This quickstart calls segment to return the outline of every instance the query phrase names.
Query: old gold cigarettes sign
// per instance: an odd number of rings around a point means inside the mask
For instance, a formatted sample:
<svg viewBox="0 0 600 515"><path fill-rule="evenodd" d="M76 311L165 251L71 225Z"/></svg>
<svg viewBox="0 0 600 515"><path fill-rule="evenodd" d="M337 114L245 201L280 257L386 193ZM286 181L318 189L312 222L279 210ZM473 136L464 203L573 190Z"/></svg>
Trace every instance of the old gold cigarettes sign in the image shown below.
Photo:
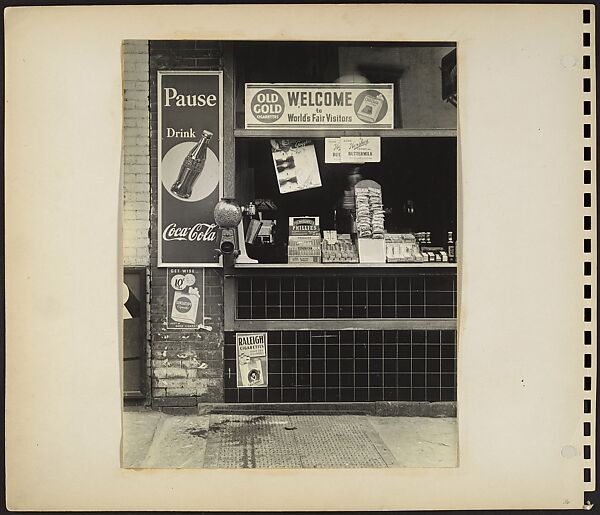
<svg viewBox="0 0 600 515"><path fill-rule="evenodd" d="M250 129L340 129L393 128L393 84L271 84L247 83L245 93L245 128Z"/></svg>

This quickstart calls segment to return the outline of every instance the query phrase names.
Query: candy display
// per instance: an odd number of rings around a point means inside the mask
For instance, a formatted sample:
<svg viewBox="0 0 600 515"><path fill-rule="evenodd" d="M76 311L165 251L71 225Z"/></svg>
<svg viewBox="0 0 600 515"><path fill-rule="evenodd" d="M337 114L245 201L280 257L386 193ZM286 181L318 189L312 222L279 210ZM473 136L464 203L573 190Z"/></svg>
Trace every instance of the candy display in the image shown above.
<svg viewBox="0 0 600 515"><path fill-rule="evenodd" d="M423 257L423 261L428 262L447 262L449 261L447 253L443 247L423 246L425 247L421 247L421 253Z"/></svg>
<svg viewBox="0 0 600 515"><path fill-rule="evenodd" d="M242 212L240 206L234 199L226 198L222 198L216 205L214 209L214 217L215 221L219 227L233 228L238 225L242 218Z"/></svg>
<svg viewBox="0 0 600 515"><path fill-rule="evenodd" d="M335 231L324 231L324 237L322 241L322 263L358 263L359 259L358 254L358 250L351 238L351 234L339 234Z"/></svg>
<svg viewBox="0 0 600 515"><path fill-rule="evenodd" d="M413 234L408 233L406 234L385 234L386 250L386 262L421 262L424 260L415 237Z"/></svg>

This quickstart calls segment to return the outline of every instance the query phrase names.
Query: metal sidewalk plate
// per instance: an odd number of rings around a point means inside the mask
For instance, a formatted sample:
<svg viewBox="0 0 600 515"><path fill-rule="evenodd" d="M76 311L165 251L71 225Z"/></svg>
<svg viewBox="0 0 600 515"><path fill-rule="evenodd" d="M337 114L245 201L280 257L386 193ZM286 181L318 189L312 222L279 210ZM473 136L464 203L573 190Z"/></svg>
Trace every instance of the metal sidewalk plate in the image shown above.
<svg viewBox="0 0 600 515"><path fill-rule="evenodd" d="M267 415L211 414L204 463L205 468L386 468L396 464L393 456L365 416L336 415Z"/></svg>

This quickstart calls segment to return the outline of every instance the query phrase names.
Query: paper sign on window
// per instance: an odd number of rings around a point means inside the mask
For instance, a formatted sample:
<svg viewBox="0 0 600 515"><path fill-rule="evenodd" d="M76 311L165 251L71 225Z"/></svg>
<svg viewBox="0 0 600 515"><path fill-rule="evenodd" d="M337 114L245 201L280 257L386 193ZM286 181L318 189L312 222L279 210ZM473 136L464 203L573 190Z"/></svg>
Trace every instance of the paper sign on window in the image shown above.
<svg viewBox="0 0 600 515"><path fill-rule="evenodd" d="M268 383L267 378L268 374L267 357L267 332L261 333L236 333L236 340L237 381L237 387L266 387Z"/></svg>
<svg viewBox="0 0 600 515"><path fill-rule="evenodd" d="M325 163L355 163L380 162L381 158L380 143L380 137L357 137L325 138Z"/></svg>

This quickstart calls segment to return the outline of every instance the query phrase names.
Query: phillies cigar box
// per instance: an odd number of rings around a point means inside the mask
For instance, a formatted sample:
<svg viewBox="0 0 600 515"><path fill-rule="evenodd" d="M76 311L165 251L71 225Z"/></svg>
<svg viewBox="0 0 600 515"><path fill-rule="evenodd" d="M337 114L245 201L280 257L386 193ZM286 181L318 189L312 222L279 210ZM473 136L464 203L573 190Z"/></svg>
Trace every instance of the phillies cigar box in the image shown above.
<svg viewBox="0 0 600 515"><path fill-rule="evenodd" d="M288 255L288 263L317 263L321 262L321 241L319 221L319 217L313 216L303 216L301 217L289 217L289 224Z"/></svg>

